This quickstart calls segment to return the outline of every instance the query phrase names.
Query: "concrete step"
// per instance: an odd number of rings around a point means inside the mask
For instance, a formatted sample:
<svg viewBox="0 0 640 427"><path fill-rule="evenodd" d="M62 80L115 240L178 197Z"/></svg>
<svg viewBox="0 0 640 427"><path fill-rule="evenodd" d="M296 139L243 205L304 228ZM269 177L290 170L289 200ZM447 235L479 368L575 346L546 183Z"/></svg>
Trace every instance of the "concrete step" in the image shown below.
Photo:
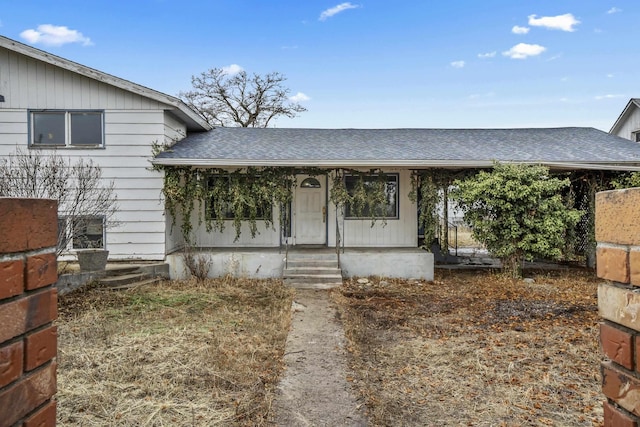
<svg viewBox="0 0 640 427"><path fill-rule="evenodd" d="M315 267L334 268L338 267L337 259L329 260L300 259L296 259L294 260L288 260L286 264L288 268L296 268Z"/></svg>
<svg viewBox="0 0 640 427"><path fill-rule="evenodd" d="M334 253L296 253L288 252L288 260L290 261L313 260L313 261L328 260L337 261L337 255Z"/></svg>
<svg viewBox="0 0 640 427"><path fill-rule="evenodd" d="M327 274L334 274L341 275L341 270L336 267L312 266L306 266L294 267L288 266L290 267L283 270L283 277L296 276L307 275L311 276Z"/></svg>
<svg viewBox="0 0 640 427"><path fill-rule="evenodd" d="M113 264L106 267L105 273L107 276L111 276L126 275L136 273L140 271L138 266L132 265L121 265Z"/></svg>
<svg viewBox="0 0 640 427"><path fill-rule="evenodd" d="M165 279L159 277L144 279L142 280L126 284L115 286L108 286L108 290L128 290L137 288L141 286L147 285L151 285L156 284L160 282Z"/></svg>
<svg viewBox="0 0 640 427"><path fill-rule="evenodd" d="M319 253L317 252L303 252L293 253L289 252L287 260L286 267L283 272L283 280L285 284L293 288L300 289L330 289L342 285L342 275L341 270L338 266L337 254L330 252Z"/></svg>
<svg viewBox="0 0 640 427"><path fill-rule="evenodd" d="M289 287L296 289L306 289L325 290L332 289L341 286L343 282L337 283L324 283L311 282L307 283L296 283L288 284Z"/></svg>
<svg viewBox="0 0 640 427"><path fill-rule="evenodd" d="M118 287L131 284L137 282L144 280L149 279L148 275L144 273L134 273L130 274L126 274L111 276L104 277L98 280L99 284L105 287Z"/></svg>
<svg viewBox="0 0 640 427"><path fill-rule="evenodd" d="M283 280L285 284L300 283L337 283L342 284L342 276L338 274L333 274L331 275L316 275L312 276L308 275L290 276L284 277Z"/></svg>

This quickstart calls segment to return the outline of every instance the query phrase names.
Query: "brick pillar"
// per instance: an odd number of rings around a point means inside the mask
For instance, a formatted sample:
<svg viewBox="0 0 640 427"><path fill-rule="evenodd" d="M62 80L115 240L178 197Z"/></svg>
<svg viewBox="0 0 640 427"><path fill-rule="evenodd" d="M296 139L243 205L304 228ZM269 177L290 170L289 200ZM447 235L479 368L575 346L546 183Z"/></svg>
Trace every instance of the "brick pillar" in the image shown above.
<svg viewBox="0 0 640 427"><path fill-rule="evenodd" d="M605 359L602 363L602 389L607 399L604 405L604 427L639 427L640 421L640 188L602 192L596 195L597 276L609 281L598 286L598 302L600 314L603 319L600 329L600 340Z"/></svg>
<svg viewBox="0 0 640 427"><path fill-rule="evenodd" d="M57 316L57 293L54 286L57 279L56 247L57 241L57 201L49 200L0 198L0 426L45 427L56 426L56 403L53 399L56 389L56 364L57 340L56 327L51 324Z"/></svg>

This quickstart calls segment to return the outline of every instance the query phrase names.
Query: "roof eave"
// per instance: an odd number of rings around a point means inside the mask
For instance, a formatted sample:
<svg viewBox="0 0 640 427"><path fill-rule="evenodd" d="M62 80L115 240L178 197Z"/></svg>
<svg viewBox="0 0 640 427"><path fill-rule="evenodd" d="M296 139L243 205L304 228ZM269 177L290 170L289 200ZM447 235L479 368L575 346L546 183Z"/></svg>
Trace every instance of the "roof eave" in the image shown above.
<svg viewBox="0 0 640 427"><path fill-rule="evenodd" d="M207 168L254 167L294 167L341 168L404 168L415 169L432 168L455 169L470 169L491 168L497 161L492 159L467 161L465 160L334 160L322 159L310 160L306 159L284 160L256 160L234 159L191 159L169 158L156 158L151 163L162 166L187 166ZM640 162L613 163L535 161L498 161L502 163L531 164L548 166L550 169L581 170L640 171Z"/></svg>
<svg viewBox="0 0 640 427"><path fill-rule="evenodd" d="M608 133L616 135L620 127L627 118L631 113L633 107L640 108L640 98L631 98L619 116Z"/></svg>
<svg viewBox="0 0 640 427"><path fill-rule="evenodd" d="M185 121L189 130L198 131L210 130L212 128L205 120L178 98L166 94L129 81L97 70L16 41L2 36L0 36L0 46L29 57L87 77L154 100L158 102L166 104L175 108L173 112Z"/></svg>

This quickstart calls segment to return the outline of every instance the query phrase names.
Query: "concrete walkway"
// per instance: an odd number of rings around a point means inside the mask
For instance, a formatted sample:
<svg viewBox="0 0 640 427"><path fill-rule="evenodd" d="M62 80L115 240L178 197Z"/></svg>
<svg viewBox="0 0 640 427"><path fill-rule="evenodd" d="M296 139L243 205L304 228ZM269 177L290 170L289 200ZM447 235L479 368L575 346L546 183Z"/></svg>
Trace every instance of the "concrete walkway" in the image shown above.
<svg viewBox="0 0 640 427"><path fill-rule="evenodd" d="M346 379L347 367L344 345L345 341L344 331L338 318L336 308L329 299L329 291L323 290L297 289L293 306L292 327L287 339L285 355L286 368L278 388L278 394L274 407L275 415L274 420L277 426L366 426L367 422L364 413L364 405L357 400L350 384Z"/></svg>

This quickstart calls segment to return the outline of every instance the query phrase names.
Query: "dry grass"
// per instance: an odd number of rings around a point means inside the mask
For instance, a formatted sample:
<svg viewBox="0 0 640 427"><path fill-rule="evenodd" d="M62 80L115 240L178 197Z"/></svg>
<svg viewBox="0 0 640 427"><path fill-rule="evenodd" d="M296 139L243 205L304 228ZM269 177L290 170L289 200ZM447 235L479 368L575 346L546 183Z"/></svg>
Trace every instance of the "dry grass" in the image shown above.
<svg viewBox="0 0 640 427"><path fill-rule="evenodd" d="M107 426L177 426L266 425L277 379L282 367L282 357L290 320L291 291L285 288L280 281L247 281L226 279L214 281L169 282L128 291L109 291L94 288L70 294L60 299L58 370L58 425Z"/></svg>
<svg viewBox="0 0 640 427"><path fill-rule="evenodd" d="M474 239L472 235L472 229L466 226L459 226L456 233L452 230L450 230L449 235L449 246L453 247L457 244L458 247L475 248L481 248L484 246ZM455 241L457 236L457 242Z"/></svg>
<svg viewBox="0 0 640 427"><path fill-rule="evenodd" d="M535 284L515 281L490 272L440 272L433 283L420 284L389 280L382 282L375 278L367 285L350 282L332 294L343 310L342 316L350 346L350 360L356 387L365 398L372 425L487 426L595 426L603 424L599 376L600 353L597 342L597 321L596 280L591 273L573 270L568 272L535 275Z"/></svg>

